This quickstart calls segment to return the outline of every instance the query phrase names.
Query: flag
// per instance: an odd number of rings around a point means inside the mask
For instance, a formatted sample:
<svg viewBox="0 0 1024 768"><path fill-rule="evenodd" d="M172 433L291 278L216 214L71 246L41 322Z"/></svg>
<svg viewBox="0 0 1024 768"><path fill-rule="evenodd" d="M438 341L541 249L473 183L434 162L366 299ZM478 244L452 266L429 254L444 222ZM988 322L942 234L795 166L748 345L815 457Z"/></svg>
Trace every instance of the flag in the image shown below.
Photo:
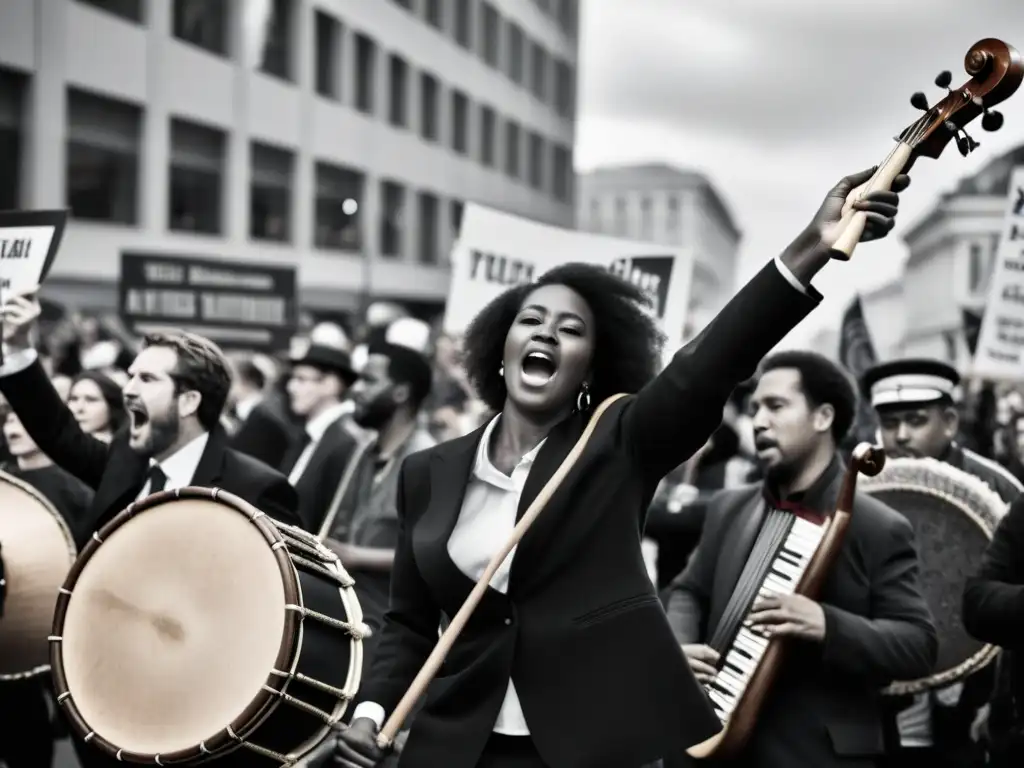
<svg viewBox="0 0 1024 768"><path fill-rule="evenodd" d="M975 355L979 339L983 316L983 312L962 308L962 313L963 327L965 339L968 349L972 357Z"/></svg>
<svg viewBox="0 0 1024 768"><path fill-rule="evenodd" d="M864 316L862 304L858 295L844 313L841 324L839 343L839 361L858 382L858 389L864 373L878 362L877 357ZM866 441L874 442L877 428L877 420L876 415L867 398L863 397L859 399L858 409L850 435L855 442Z"/></svg>

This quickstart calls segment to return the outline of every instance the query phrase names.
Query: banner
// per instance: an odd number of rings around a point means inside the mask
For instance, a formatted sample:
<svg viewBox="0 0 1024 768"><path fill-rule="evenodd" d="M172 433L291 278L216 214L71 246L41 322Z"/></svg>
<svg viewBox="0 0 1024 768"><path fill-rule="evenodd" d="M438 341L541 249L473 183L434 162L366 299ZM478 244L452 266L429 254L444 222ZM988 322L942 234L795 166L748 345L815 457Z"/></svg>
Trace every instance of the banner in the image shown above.
<svg viewBox="0 0 1024 768"><path fill-rule="evenodd" d="M839 358L841 363L856 380L858 389L863 376L867 370L878 363L877 356L864 315L861 299L857 295L844 314L841 323L839 346ZM867 397L863 396L858 399L858 408L853 426L850 431L850 439L857 443L863 441L873 441L878 424L876 414Z"/></svg>
<svg viewBox="0 0 1024 768"><path fill-rule="evenodd" d="M969 353L973 357L977 350L984 312L966 308L962 308L962 321L965 340Z"/></svg>
<svg viewBox="0 0 1024 768"><path fill-rule="evenodd" d="M569 230L539 223L474 204L467 204L464 210L459 238L452 251L452 274L444 321L444 332L454 334L463 333L474 317L492 300L512 286L532 282L551 269L568 262L581 262L602 266L642 288L652 300L653 315L666 336L665 353L666 360L682 345L689 300L692 265L691 255L682 249Z"/></svg>
<svg viewBox="0 0 1024 768"><path fill-rule="evenodd" d="M47 211L14 211L0 212L0 307L6 301L6 297L27 292L40 285L50 270L59 248L68 215L66 210Z"/></svg>
<svg viewBox="0 0 1024 768"><path fill-rule="evenodd" d="M287 349L298 324L297 278L295 267L259 266L215 259L124 252L121 257L119 312L126 325L138 335L156 331L186 330L202 335L226 347L236 346L270 352Z"/></svg>
<svg viewBox="0 0 1024 768"><path fill-rule="evenodd" d="M1010 182L1003 232L996 253L991 282L972 370L975 376L997 380L1014 380L1024 378L1024 166L1018 166L1013 171Z"/></svg>

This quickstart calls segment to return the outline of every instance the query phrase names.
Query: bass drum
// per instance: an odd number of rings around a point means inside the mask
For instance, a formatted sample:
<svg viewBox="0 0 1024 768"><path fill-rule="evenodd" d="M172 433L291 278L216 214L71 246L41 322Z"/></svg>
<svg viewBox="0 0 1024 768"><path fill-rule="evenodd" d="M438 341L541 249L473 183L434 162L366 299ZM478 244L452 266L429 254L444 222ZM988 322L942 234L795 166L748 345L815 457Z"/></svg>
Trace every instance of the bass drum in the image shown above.
<svg viewBox="0 0 1024 768"><path fill-rule="evenodd" d="M76 549L72 535L66 523L51 503L30 485L0 470L0 682L32 677L49 671L49 648L47 643L59 591L76 558Z"/></svg>
<svg viewBox="0 0 1024 768"><path fill-rule="evenodd" d="M962 596L967 579L975 573L996 527L1008 507L997 493L981 480L946 463L928 458L891 458L878 476L861 478L858 489L879 499L905 516L913 524L921 569L921 583L939 635L939 654L934 673L924 678L895 682L882 691L889 695L906 695L943 687L962 680L989 664L998 655L998 649L974 639L966 631L962 622Z"/></svg>
<svg viewBox="0 0 1024 768"><path fill-rule="evenodd" d="M358 691L362 669L362 639L367 633L350 577L334 554L308 533L276 522L235 495L214 489L186 488L158 493L128 507L93 536L69 574L54 617L51 651L56 699L80 737L116 761L152 765L192 765L200 763L251 768L293 765L329 735Z"/></svg>

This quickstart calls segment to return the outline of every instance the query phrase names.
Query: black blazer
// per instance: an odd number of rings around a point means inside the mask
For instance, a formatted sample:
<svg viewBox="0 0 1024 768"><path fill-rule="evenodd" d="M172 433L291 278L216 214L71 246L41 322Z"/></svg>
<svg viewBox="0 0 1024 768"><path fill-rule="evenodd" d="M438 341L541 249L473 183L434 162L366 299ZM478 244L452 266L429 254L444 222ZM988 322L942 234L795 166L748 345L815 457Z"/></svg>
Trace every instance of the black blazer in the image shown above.
<svg viewBox="0 0 1024 768"><path fill-rule="evenodd" d="M239 452L253 457L276 469L280 469L289 447L296 439L299 427L291 423L280 411L277 404L265 399L258 403L230 438L230 447Z"/></svg>
<svg viewBox="0 0 1024 768"><path fill-rule="evenodd" d="M931 673L939 652L937 634L919 582L920 575L912 525L901 515L871 496L857 494L843 547L828 576L819 600L825 612L826 634L821 645L794 641L758 718L757 726L738 764L746 768L777 768L790 765L829 768L872 765L883 753L883 712L878 691L893 680L917 678ZM711 502L699 545L686 569L671 585L667 611L679 644L706 642L719 623L765 517L761 484L720 492ZM837 457L821 479L807 493L805 503L815 509L834 510L845 468Z"/></svg>
<svg viewBox="0 0 1024 768"><path fill-rule="evenodd" d="M95 490L93 502L84 518L68 522L80 547L96 531L134 500L145 484L149 462L129 447L127 430L121 430L109 444L84 433L54 389L38 360L23 371L0 378L0 388L38 447L58 465ZM258 461L228 448L226 434L219 426L212 430L191 485L206 487L219 487L242 498L268 515L282 522L297 525L302 524L296 512L298 502L295 491L281 474Z"/></svg>
<svg viewBox="0 0 1024 768"><path fill-rule="evenodd" d="M402 768L474 768L492 730L511 675L536 745L546 764L563 768L635 768L712 736L720 725L682 656L646 570L640 547L646 509L661 478L699 448L719 424L724 404L734 386L752 375L758 363L818 302L794 289L771 263L737 295L696 339L678 352L665 370L638 394L622 399L607 410L584 453L520 544L512 562L508 595L489 589L429 689L402 753ZM392 575L391 600L374 662L360 697L392 712L436 642L440 618L454 616L474 585L448 558L447 543L459 514L483 427L469 435L412 455L402 464L397 503L401 529ZM567 455L587 425L587 415L574 414L551 430L527 479L518 510L521 516Z"/></svg>
<svg viewBox="0 0 1024 768"><path fill-rule="evenodd" d="M299 513L305 527L314 533L318 531L326 515L350 460L358 444L346 416L342 416L329 426L318 443L306 467L295 484L299 499ZM302 451L303 445L296 443L291 449L282 466L282 471L290 473Z"/></svg>

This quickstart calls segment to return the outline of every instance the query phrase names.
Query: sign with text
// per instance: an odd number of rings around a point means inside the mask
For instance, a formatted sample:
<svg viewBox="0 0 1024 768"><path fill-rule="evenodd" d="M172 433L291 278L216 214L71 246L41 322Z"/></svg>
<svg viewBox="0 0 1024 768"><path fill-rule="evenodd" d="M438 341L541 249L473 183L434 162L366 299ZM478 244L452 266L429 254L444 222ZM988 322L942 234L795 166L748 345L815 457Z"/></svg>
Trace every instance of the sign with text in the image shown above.
<svg viewBox="0 0 1024 768"><path fill-rule="evenodd" d="M61 242L68 215L66 210L47 211L10 211L0 212L0 307L8 297L28 292L41 284L52 266Z"/></svg>
<svg viewBox="0 0 1024 768"><path fill-rule="evenodd" d="M681 346L689 301L692 261L689 254L681 249L564 229L539 223L474 204L467 204L464 210L459 238L452 251L452 273L444 323L445 332L455 334L464 332L472 320L488 303L510 287L534 281L551 269L567 263L580 262L601 266L641 287L652 301L653 313L666 337L666 358Z"/></svg>
<svg viewBox="0 0 1024 768"><path fill-rule="evenodd" d="M1024 165L1014 168L1010 181L1003 232L997 250L985 309L973 364L973 374L979 377L1001 380L1024 378Z"/></svg>
<svg viewBox="0 0 1024 768"><path fill-rule="evenodd" d="M274 351L287 349L297 327L298 315L297 280L295 267L257 266L231 261L147 253L124 253L121 258L119 308L122 319L133 332L140 335L150 332L186 330L205 336L222 346Z"/></svg>

